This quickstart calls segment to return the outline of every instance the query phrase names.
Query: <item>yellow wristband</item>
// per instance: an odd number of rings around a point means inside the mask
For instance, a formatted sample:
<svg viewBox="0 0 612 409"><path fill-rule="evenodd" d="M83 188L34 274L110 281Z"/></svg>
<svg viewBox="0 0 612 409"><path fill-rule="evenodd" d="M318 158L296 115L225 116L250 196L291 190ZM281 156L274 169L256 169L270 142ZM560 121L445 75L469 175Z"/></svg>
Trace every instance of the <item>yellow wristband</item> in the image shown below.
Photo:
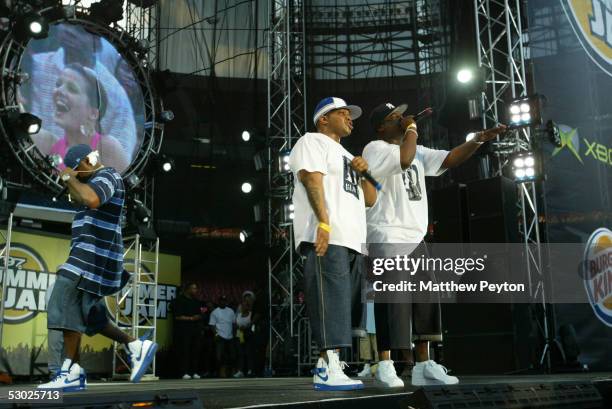
<svg viewBox="0 0 612 409"><path fill-rule="evenodd" d="M318 225L318 227L326 231L326 232L331 233L331 226L325 223L321 222Z"/></svg>

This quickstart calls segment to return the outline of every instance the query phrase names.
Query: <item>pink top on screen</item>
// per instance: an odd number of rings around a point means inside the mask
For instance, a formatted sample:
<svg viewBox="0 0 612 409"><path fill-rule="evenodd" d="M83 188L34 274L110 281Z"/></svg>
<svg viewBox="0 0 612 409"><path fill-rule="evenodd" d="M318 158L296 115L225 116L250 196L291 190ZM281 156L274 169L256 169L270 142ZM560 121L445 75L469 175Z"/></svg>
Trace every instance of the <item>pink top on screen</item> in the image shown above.
<svg viewBox="0 0 612 409"><path fill-rule="evenodd" d="M57 141L51 148L49 155L57 154L60 155L63 160L66 154L68 149L68 144L65 136ZM92 149L96 150L100 142L102 136L100 133L96 132L93 136L89 144ZM56 167L60 170L64 170L66 166L62 163Z"/></svg>

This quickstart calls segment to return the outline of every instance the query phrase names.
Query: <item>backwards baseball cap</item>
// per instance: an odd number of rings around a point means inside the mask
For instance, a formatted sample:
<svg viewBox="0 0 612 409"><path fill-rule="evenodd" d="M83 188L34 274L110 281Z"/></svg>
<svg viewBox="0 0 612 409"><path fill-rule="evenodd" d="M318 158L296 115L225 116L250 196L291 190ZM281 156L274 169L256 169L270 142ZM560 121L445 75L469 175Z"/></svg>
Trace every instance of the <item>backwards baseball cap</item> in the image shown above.
<svg viewBox="0 0 612 409"><path fill-rule="evenodd" d="M347 105L343 99L335 97L328 97L321 100L317 105L314 111L313 121L316 127L318 119L322 116L334 110L339 109L348 109L350 112L352 120L359 118L362 114L362 110L360 107L353 105Z"/></svg>
<svg viewBox="0 0 612 409"><path fill-rule="evenodd" d="M70 168L75 169L86 156L92 152L92 148L86 144L81 144L70 147L64 158L64 162L65 166Z"/></svg>
<svg viewBox="0 0 612 409"><path fill-rule="evenodd" d="M379 105L371 112L370 117L370 122L373 129L375 133L384 121L386 117L392 113L396 113L403 114L406 110L408 106L407 104L402 104L397 107L388 102Z"/></svg>

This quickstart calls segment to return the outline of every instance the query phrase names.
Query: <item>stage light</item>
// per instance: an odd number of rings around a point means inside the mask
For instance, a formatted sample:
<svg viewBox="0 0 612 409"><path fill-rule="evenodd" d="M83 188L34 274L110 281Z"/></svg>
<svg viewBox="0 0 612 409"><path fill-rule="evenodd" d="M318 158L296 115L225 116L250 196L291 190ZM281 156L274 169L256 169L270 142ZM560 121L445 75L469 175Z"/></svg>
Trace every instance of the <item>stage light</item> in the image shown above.
<svg viewBox="0 0 612 409"><path fill-rule="evenodd" d="M247 194L251 192L252 191L252 187L251 183L247 182L245 182L241 185L241 189L243 193Z"/></svg>
<svg viewBox="0 0 612 409"><path fill-rule="evenodd" d="M127 183L129 187L133 189L139 184L141 180L139 176L134 173L132 173L127 179Z"/></svg>
<svg viewBox="0 0 612 409"><path fill-rule="evenodd" d="M476 134L475 132L471 132L467 134L465 138L465 141L468 142L474 139L474 138Z"/></svg>
<svg viewBox="0 0 612 409"><path fill-rule="evenodd" d="M165 157L163 161L162 162L161 167L162 171L167 172L165 173L172 171L174 168L174 162L172 159Z"/></svg>
<svg viewBox="0 0 612 409"><path fill-rule="evenodd" d="M165 110L160 113L160 121L164 123L167 123L171 121L175 118L173 111L169 110Z"/></svg>
<svg viewBox="0 0 612 409"><path fill-rule="evenodd" d="M279 151L278 162L278 169L279 173L288 173L291 171L290 164L290 150L284 150L280 152Z"/></svg>
<svg viewBox="0 0 612 409"><path fill-rule="evenodd" d="M295 217L295 207L292 201L291 200L287 200L282 204L281 213L281 221L285 224L292 223Z"/></svg>
<svg viewBox="0 0 612 409"><path fill-rule="evenodd" d="M17 17L14 28L14 34L18 40L25 41L31 38L38 39L45 39L48 35L49 25L47 19L35 12L31 12Z"/></svg>
<svg viewBox="0 0 612 409"><path fill-rule="evenodd" d="M541 124L540 109L540 96L536 95L531 97L524 97L511 101L508 107L508 115L510 128L523 128Z"/></svg>
<svg viewBox="0 0 612 409"><path fill-rule="evenodd" d="M517 183L530 182L534 181L537 177L536 166L536 161L532 152L521 152L514 155L512 161L512 170L514 178Z"/></svg>
<svg viewBox="0 0 612 409"><path fill-rule="evenodd" d="M14 130L22 136L23 134L30 135L36 134L40 131L42 122L40 118L32 114L28 113L19 113L13 121L13 126Z"/></svg>
<svg viewBox="0 0 612 409"><path fill-rule="evenodd" d="M249 234L246 230L242 230L239 234L239 240L243 243L245 243L249 236Z"/></svg>
<svg viewBox="0 0 612 409"><path fill-rule="evenodd" d="M457 73L457 79L459 83L464 84L471 82L474 76L472 71L469 69L460 69Z"/></svg>
<svg viewBox="0 0 612 409"><path fill-rule="evenodd" d="M134 225L139 226L146 224L148 224L151 218L151 212L140 200L136 199L131 199L129 208L130 212L130 219Z"/></svg>
<svg viewBox="0 0 612 409"><path fill-rule="evenodd" d="M248 142L251 138L250 132L246 130L244 130L241 135L243 141Z"/></svg>

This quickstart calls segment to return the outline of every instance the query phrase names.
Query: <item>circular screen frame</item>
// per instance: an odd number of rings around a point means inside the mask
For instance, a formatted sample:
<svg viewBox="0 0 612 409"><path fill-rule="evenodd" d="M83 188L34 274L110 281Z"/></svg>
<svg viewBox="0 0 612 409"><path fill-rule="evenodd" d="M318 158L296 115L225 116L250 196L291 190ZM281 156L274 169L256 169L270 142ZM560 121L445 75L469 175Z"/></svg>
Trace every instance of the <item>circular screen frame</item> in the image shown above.
<svg viewBox="0 0 612 409"><path fill-rule="evenodd" d="M163 138L163 123L158 122L156 113L164 109L162 103L156 95L149 72L147 60L135 50L136 41L126 31L101 25L94 21L87 19L87 14L82 10L70 18L63 18L48 22L51 24L77 24L93 35L98 35L110 43L129 66L141 90L144 104L144 125L141 129L142 135L136 134L136 139L141 141L140 146L136 146L131 162L122 174L126 181L133 175L139 176L143 173L151 154L158 154ZM40 152L30 137L24 138L15 137L4 115L0 125L1 131L16 158L35 180L56 193L64 187L59 180L58 172L49 157ZM11 111L15 112L19 110L18 91L20 84L19 78L23 78L22 63L29 42L21 43L10 33L4 39L0 47L0 62L4 74L0 78L0 109L6 113Z"/></svg>

